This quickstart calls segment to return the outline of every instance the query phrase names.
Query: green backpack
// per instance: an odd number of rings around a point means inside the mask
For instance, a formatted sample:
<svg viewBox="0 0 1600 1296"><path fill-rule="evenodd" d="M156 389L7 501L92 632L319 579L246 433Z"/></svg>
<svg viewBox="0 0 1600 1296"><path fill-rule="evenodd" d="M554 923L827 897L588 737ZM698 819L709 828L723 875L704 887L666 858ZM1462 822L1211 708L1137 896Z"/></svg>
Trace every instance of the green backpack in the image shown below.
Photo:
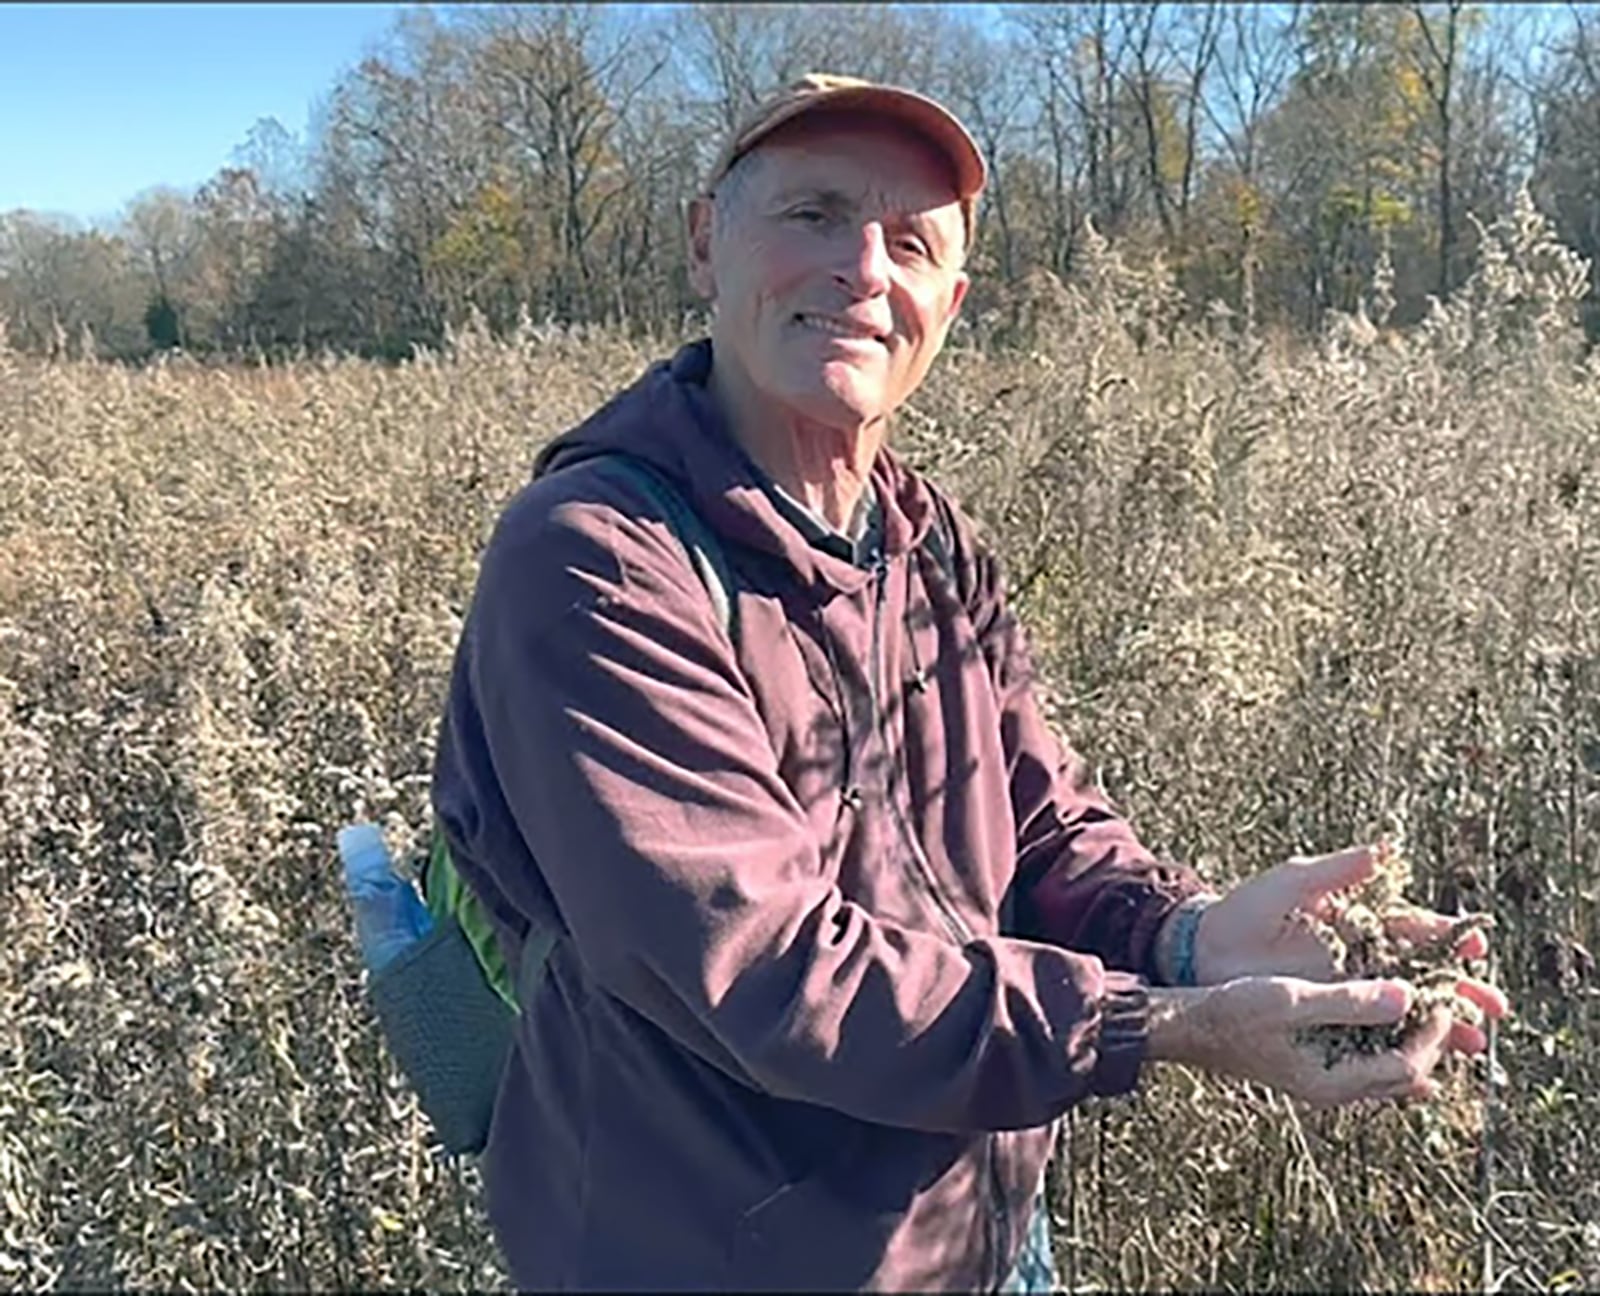
<svg viewBox="0 0 1600 1296"><path fill-rule="evenodd" d="M512 1042L519 1005L529 1003L539 987L559 933L540 923L531 923L524 938L520 964L514 974L507 964L485 907L455 868L444 834L436 822L421 875L424 899L435 923L431 932L370 978L371 993L391 1053L416 1092L447 1153L480 1153L486 1144L496 1095ZM736 643L738 630L733 577L717 539L668 478L643 460L614 452L590 463L645 492L667 517L713 603L721 623ZM941 503L927 541L936 561L956 589L949 539L951 524Z"/></svg>

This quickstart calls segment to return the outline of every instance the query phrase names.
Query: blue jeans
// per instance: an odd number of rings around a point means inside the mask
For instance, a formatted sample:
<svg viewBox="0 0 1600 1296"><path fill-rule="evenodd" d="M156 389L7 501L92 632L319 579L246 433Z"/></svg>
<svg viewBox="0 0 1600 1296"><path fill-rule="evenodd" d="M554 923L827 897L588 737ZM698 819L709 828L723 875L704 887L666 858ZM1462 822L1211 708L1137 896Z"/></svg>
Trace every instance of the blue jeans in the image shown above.
<svg viewBox="0 0 1600 1296"><path fill-rule="evenodd" d="M1001 1293L1029 1296L1054 1292L1057 1282L1054 1264L1049 1212L1042 1192L1037 1199L1029 1226L1011 1271L1000 1289Z"/></svg>

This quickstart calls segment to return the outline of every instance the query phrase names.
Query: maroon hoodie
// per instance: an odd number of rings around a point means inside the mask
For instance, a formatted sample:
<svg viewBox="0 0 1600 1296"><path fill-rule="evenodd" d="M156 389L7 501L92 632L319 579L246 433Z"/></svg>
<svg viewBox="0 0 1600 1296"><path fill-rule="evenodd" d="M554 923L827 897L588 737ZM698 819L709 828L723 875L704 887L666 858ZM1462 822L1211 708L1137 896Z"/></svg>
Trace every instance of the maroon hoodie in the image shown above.
<svg viewBox="0 0 1600 1296"><path fill-rule="evenodd" d="M540 456L540 475L507 506L488 547L454 667L435 773L434 800L460 871L488 904L513 967L530 918L561 932L503 1078L484 1166L490 1220L521 1288L985 1289L1000 1283L1022 1238L1059 1114L1086 1096L1131 1090L1144 1057L1148 966L1156 927L1199 879L1153 860L1040 717L1021 629L1004 607L999 569L958 509L886 450L871 472L881 516L881 555L864 566L806 541L726 429L705 388L712 352L704 341L660 365ZM730 637L670 525L646 494L583 460L620 449L669 474L719 538L735 575L737 633ZM936 506L949 509L953 582L928 539Z"/></svg>

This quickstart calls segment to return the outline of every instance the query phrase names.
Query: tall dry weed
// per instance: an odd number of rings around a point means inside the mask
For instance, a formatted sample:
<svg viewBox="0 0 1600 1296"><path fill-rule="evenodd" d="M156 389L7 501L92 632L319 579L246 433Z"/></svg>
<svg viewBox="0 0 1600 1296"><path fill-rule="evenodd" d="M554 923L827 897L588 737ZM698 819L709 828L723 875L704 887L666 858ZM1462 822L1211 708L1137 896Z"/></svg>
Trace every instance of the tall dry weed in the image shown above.
<svg viewBox="0 0 1600 1296"><path fill-rule="evenodd" d="M1420 330L1397 336L1361 317L1334 320L1317 348L1181 324L1169 278L1094 241L1080 281L1035 280L1010 316L966 325L901 423L901 444L965 498L1007 558L1014 595L1034 635L1051 709L1155 847L1224 879L1403 824L1429 897L1495 911L1497 974L1519 1006L1497 1041L1496 1076L1464 1066L1438 1106L1312 1115L1263 1093L1174 1070L1132 1099L1074 1112L1052 1177L1062 1272L1072 1286L1357 1288L1600 1285L1600 1075L1592 968L1600 850L1600 365L1580 353L1569 320L1578 272L1529 205L1488 229L1479 274ZM332 833L354 817L378 818L403 853L425 828L433 727L478 552L544 438L581 417L661 352L602 333L528 328L501 342L474 330L396 370L336 359L273 369L122 368L67 358L41 364L0 349L0 1113L0 1282L15 1286L302 1287L502 1285L472 1168L442 1160L376 1036L338 887Z"/></svg>

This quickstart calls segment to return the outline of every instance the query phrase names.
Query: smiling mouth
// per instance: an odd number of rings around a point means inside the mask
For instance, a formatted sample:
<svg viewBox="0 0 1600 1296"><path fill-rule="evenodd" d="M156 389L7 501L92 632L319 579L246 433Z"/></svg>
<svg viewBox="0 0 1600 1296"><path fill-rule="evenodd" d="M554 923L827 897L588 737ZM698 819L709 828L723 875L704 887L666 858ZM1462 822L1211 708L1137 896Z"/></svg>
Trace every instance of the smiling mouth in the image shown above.
<svg viewBox="0 0 1600 1296"><path fill-rule="evenodd" d="M806 328L830 336L849 341L885 343L884 336L870 330L827 316L802 313L795 316L795 322Z"/></svg>

